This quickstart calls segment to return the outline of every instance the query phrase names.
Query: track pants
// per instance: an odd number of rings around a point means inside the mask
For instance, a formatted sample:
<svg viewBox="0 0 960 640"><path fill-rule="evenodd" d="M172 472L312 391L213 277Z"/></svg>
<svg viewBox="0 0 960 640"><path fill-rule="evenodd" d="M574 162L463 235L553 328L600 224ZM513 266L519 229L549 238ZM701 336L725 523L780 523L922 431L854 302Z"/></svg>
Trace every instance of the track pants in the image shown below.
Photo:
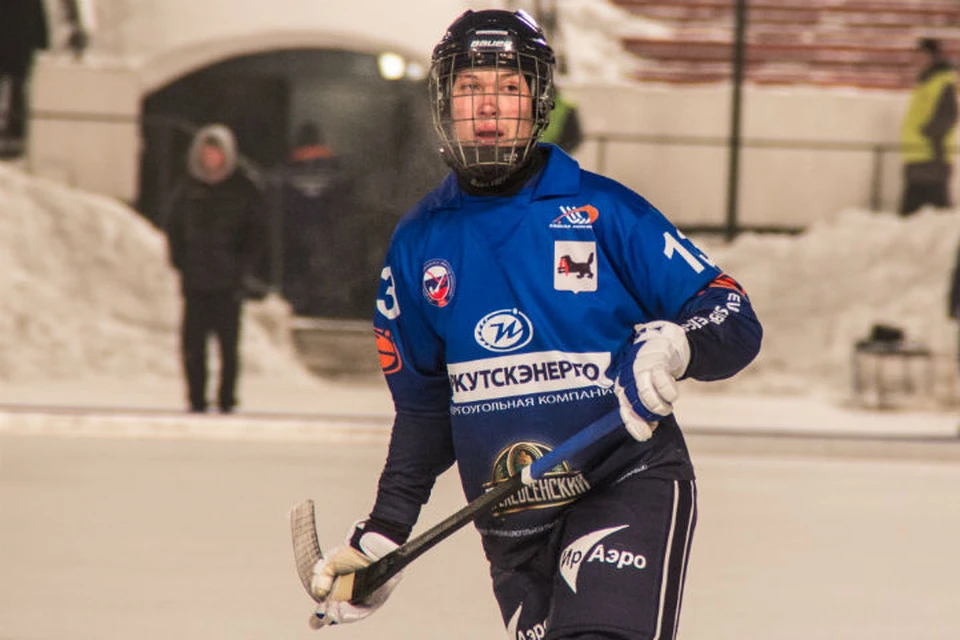
<svg viewBox="0 0 960 640"><path fill-rule="evenodd" d="M239 342L241 303L236 292L203 292L187 291L184 296L181 343L183 363L187 383L188 399L191 411L204 411L207 405L206 394L208 365L207 342L211 334L216 337L219 346L220 374L218 393L218 406L221 411L230 412L236 404L236 387L239 363Z"/></svg>
<svg viewBox="0 0 960 640"><path fill-rule="evenodd" d="M693 480L668 480L644 478L641 473L584 497L569 507L548 540L531 560L521 566L508 569L492 567L494 589L511 640L671 640L676 637L689 549L696 522L696 486Z"/></svg>

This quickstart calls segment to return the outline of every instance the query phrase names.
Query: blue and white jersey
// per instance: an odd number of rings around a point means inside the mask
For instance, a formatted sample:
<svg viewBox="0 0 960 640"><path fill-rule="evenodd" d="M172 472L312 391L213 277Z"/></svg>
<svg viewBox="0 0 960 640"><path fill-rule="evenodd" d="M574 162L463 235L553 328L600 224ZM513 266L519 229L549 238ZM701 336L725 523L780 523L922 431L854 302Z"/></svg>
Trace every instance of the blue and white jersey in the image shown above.
<svg viewBox="0 0 960 640"><path fill-rule="evenodd" d="M557 148L549 147L549 158L539 177L511 197L474 197L460 190L453 174L403 218L395 231L381 276L375 323L384 371L398 412L413 415L447 415L451 441L466 498L471 499L617 406L611 371L635 324L659 319L678 320L683 307L722 272L645 199L613 180L581 170L577 162ZM573 500L590 486L590 475L574 460L498 508L494 515L479 522L480 531L531 530L555 517L556 508ZM623 443L638 466L682 466L692 476L681 436L672 417L663 422L650 443ZM404 448L416 449L418 442L398 442L395 432L390 456L403 459ZM417 464L410 463L409 475L418 474Z"/></svg>

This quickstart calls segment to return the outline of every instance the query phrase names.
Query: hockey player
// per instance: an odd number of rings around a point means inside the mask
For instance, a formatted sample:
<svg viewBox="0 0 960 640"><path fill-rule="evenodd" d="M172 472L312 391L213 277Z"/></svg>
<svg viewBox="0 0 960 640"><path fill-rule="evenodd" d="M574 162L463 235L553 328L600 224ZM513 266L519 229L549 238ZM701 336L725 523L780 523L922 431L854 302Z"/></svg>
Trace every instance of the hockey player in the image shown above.
<svg viewBox="0 0 960 640"><path fill-rule="evenodd" d="M315 565L311 590L323 599L338 578L383 556L408 538L437 476L456 462L465 496L470 501L617 406L625 426L615 441L598 443L475 521L491 571L493 587L510 638L672 638L676 634L686 563L697 516L694 469L673 412L680 379L716 380L734 375L758 354L762 330L745 292L644 199L618 182L583 170L557 146L536 143L553 105L553 53L537 24L523 12L466 11L450 27L432 54L431 93L441 154L454 171L399 222L389 247L376 306L375 328L396 412L389 449L372 512L349 532L347 542ZM398 582L396 576L361 605L326 599L315 612L315 626L356 621L378 609ZM651 423L639 417L652 413L663 417Z"/></svg>

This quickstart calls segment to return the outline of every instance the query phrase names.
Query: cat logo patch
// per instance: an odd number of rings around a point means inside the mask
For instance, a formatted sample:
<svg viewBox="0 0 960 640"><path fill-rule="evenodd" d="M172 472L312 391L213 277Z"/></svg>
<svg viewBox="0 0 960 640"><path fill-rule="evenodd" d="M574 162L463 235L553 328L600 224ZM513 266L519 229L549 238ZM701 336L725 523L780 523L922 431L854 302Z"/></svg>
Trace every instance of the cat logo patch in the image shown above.
<svg viewBox="0 0 960 640"><path fill-rule="evenodd" d="M555 243L554 276L554 288L559 291L586 292L596 291L598 282L596 248L596 242L566 241L559 241Z"/></svg>

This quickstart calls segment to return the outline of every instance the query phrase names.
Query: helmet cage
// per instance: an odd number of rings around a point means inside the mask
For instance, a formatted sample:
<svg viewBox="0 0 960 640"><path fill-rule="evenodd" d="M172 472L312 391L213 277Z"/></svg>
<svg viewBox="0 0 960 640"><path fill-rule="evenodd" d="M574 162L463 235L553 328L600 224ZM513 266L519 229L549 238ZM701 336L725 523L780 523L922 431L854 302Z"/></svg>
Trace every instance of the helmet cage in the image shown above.
<svg viewBox="0 0 960 640"><path fill-rule="evenodd" d="M542 38L542 32L521 12L506 14L511 20L524 19L523 25L534 33L535 38L496 24L470 30L465 34L454 34L452 29L434 51L430 76L433 123L441 145L441 157L461 176L483 184L495 184L503 181L524 164L547 125L554 102L553 67L554 60L552 51ZM524 79L518 91L504 91L498 81L493 87L485 86L483 92L458 92L457 79L476 71L493 71L498 80L512 76ZM465 131L472 131L478 119L492 121L497 132L512 132L507 136L498 134L491 139L477 139L474 133L465 135ZM498 105L489 118L478 118L479 100ZM469 108L453 109L453 100L470 100ZM518 101L515 108L510 108L509 99ZM465 18L479 15L468 12Z"/></svg>

